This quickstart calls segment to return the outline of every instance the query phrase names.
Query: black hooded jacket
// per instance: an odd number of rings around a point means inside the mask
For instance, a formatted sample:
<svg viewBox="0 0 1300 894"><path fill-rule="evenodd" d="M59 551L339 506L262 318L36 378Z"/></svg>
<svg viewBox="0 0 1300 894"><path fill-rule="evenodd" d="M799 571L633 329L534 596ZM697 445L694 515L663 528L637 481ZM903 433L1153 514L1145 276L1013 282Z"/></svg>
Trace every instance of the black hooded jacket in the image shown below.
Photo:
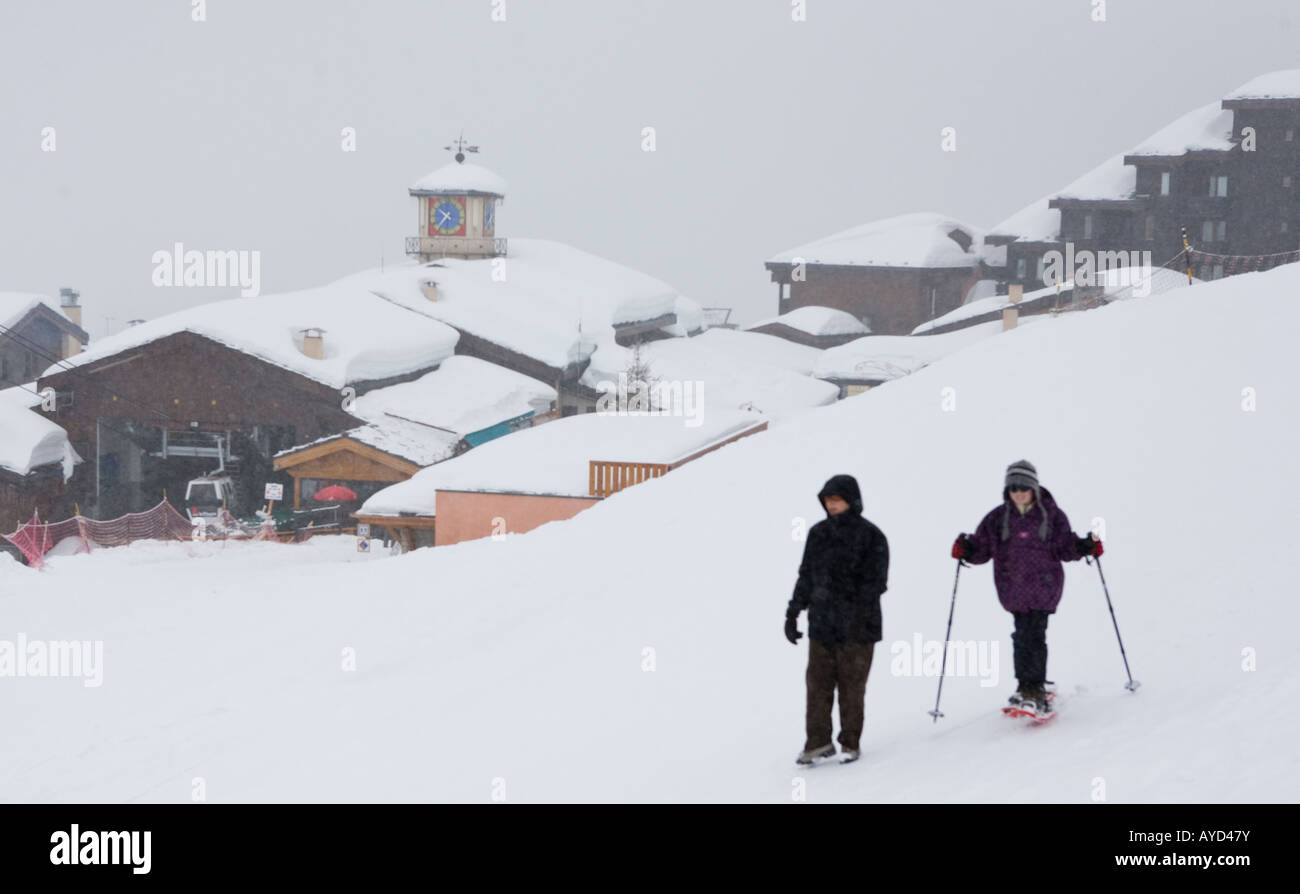
<svg viewBox="0 0 1300 894"><path fill-rule="evenodd" d="M827 496L838 495L851 505L840 515L830 515L809 529L793 595L787 607L787 617L796 617L806 607L809 611L809 638L820 643L874 643L882 639L880 596L886 591L889 556L887 540L879 528L862 516L863 507L858 483L851 475L837 475L828 480L818 495L824 506Z"/></svg>

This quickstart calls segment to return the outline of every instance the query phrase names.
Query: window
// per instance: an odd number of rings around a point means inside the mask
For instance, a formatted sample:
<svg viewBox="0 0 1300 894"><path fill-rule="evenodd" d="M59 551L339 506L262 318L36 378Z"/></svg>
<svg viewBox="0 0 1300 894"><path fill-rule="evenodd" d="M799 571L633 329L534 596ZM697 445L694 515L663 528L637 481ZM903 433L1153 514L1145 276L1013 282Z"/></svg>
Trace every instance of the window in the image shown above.
<svg viewBox="0 0 1300 894"><path fill-rule="evenodd" d="M1228 178L1225 174L1220 176L1210 176L1209 195L1213 197L1227 197Z"/></svg>
<svg viewBox="0 0 1300 894"><path fill-rule="evenodd" d="M1289 229L1289 223L1285 220L1280 222L1280 233L1288 233Z"/></svg>
<svg viewBox="0 0 1300 894"><path fill-rule="evenodd" d="M216 483L192 483L189 488L187 496L187 502L198 505L213 505L221 503L217 488Z"/></svg>
<svg viewBox="0 0 1300 894"><path fill-rule="evenodd" d="M1160 191L1160 195L1164 196L1169 195L1171 182L1171 172L1167 171L1161 172Z"/></svg>
<svg viewBox="0 0 1300 894"><path fill-rule="evenodd" d="M1285 132L1285 141L1290 142L1294 140L1295 132L1294 128L1287 128Z"/></svg>
<svg viewBox="0 0 1300 894"><path fill-rule="evenodd" d="M1218 279L1222 278L1224 273L1224 268L1222 264L1215 264L1213 270L1213 278Z"/></svg>
<svg viewBox="0 0 1300 894"><path fill-rule="evenodd" d="M1216 228L1216 241L1226 241L1226 221L1218 221Z"/></svg>
<svg viewBox="0 0 1300 894"><path fill-rule="evenodd" d="M1214 226L1212 221L1204 221L1202 228L1202 242L1207 243L1213 241Z"/></svg>
<svg viewBox="0 0 1300 894"><path fill-rule="evenodd" d="M1282 186L1285 188L1292 188L1292 176L1288 175L1284 175L1282 179Z"/></svg>
<svg viewBox="0 0 1300 894"><path fill-rule="evenodd" d="M1041 256L1037 259L1036 272L1036 278L1038 282L1043 282L1045 285L1045 258Z"/></svg>
<svg viewBox="0 0 1300 894"><path fill-rule="evenodd" d="M1221 242L1226 240L1226 221L1204 221L1202 228L1202 242L1213 242L1217 241Z"/></svg>
<svg viewBox="0 0 1300 894"><path fill-rule="evenodd" d="M1027 266L1026 261L1023 257L1017 260L1016 271L1016 278L1020 280L1024 280L1027 274Z"/></svg>
<svg viewBox="0 0 1300 894"><path fill-rule="evenodd" d="M1144 239L1148 241L1154 240L1155 236L1155 219L1153 215L1149 215L1145 217L1144 228Z"/></svg>
<svg viewBox="0 0 1300 894"><path fill-rule="evenodd" d="M1083 218L1083 239L1089 239L1093 237L1093 214L1085 214Z"/></svg>

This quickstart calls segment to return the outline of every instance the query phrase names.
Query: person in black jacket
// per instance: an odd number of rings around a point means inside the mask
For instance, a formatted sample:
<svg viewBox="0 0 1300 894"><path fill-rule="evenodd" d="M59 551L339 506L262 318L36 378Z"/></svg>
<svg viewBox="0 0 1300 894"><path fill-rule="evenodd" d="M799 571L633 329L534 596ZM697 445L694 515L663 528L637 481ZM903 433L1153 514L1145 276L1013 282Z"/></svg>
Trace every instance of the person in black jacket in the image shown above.
<svg viewBox="0 0 1300 894"><path fill-rule="evenodd" d="M865 688L875 645L881 638L880 596L886 591L889 556L887 540L879 528L862 516L863 506L858 484L851 475L837 475L828 480L818 495L828 517L809 528L795 588L786 610L785 635L794 645L802 635L797 626L798 615L807 607L809 614L809 658L807 670L806 742L797 762L807 765L837 753L832 740L832 708L838 687L841 732L838 737L846 760L858 759L864 718Z"/></svg>

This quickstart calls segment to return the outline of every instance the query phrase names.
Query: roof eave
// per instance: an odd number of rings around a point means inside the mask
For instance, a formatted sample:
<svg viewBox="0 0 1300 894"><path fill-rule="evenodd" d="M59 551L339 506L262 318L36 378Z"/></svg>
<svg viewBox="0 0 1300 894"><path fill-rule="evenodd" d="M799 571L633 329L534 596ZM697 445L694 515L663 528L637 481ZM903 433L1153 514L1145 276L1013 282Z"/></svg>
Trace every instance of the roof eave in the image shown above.
<svg viewBox="0 0 1300 894"><path fill-rule="evenodd" d="M413 187L408 189L410 196L415 197L458 196L467 196L474 197L479 196L499 198L504 198L504 194L496 192L470 189L418 189Z"/></svg>

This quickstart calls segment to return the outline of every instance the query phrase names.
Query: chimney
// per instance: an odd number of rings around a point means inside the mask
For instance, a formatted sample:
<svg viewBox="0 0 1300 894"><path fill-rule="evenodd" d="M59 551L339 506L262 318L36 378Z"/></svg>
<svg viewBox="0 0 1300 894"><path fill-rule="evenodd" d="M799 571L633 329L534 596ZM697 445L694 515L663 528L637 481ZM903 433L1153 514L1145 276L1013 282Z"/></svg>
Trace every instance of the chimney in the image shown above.
<svg viewBox="0 0 1300 894"><path fill-rule="evenodd" d="M437 286L436 282L430 281L426 281L421 284L421 289L426 299L433 301L437 301Z"/></svg>
<svg viewBox="0 0 1300 894"><path fill-rule="evenodd" d="M307 357L319 360L324 359L324 347L323 340L324 330L317 328L304 329L301 351Z"/></svg>
<svg viewBox="0 0 1300 894"><path fill-rule="evenodd" d="M81 315L82 309L79 303L79 292L71 288L60 288L60 301L61 309L66 317L80 327L82 319Z"/></svg>
<svg viewBox="0 0 1300 894"><path fill-rule="evenodd" d="M81 326L82 318L82 308L79 304L79 292L73 288L60 288L60 308L66 318L75 325ZM60 353L59 360L65 359L81 352L85 348L78 338L70 334L64 334L61 339Z"/></svg>
<svg viewBox="0 0 1300 894"><path fill-rule="evenodd" d="M1023 296L1023 286L1019 284L1011 284L1008 295L1011 306L1004 308L1002 318L1002 331L1018 328L1019 310L1018 306Z"/></svg>

